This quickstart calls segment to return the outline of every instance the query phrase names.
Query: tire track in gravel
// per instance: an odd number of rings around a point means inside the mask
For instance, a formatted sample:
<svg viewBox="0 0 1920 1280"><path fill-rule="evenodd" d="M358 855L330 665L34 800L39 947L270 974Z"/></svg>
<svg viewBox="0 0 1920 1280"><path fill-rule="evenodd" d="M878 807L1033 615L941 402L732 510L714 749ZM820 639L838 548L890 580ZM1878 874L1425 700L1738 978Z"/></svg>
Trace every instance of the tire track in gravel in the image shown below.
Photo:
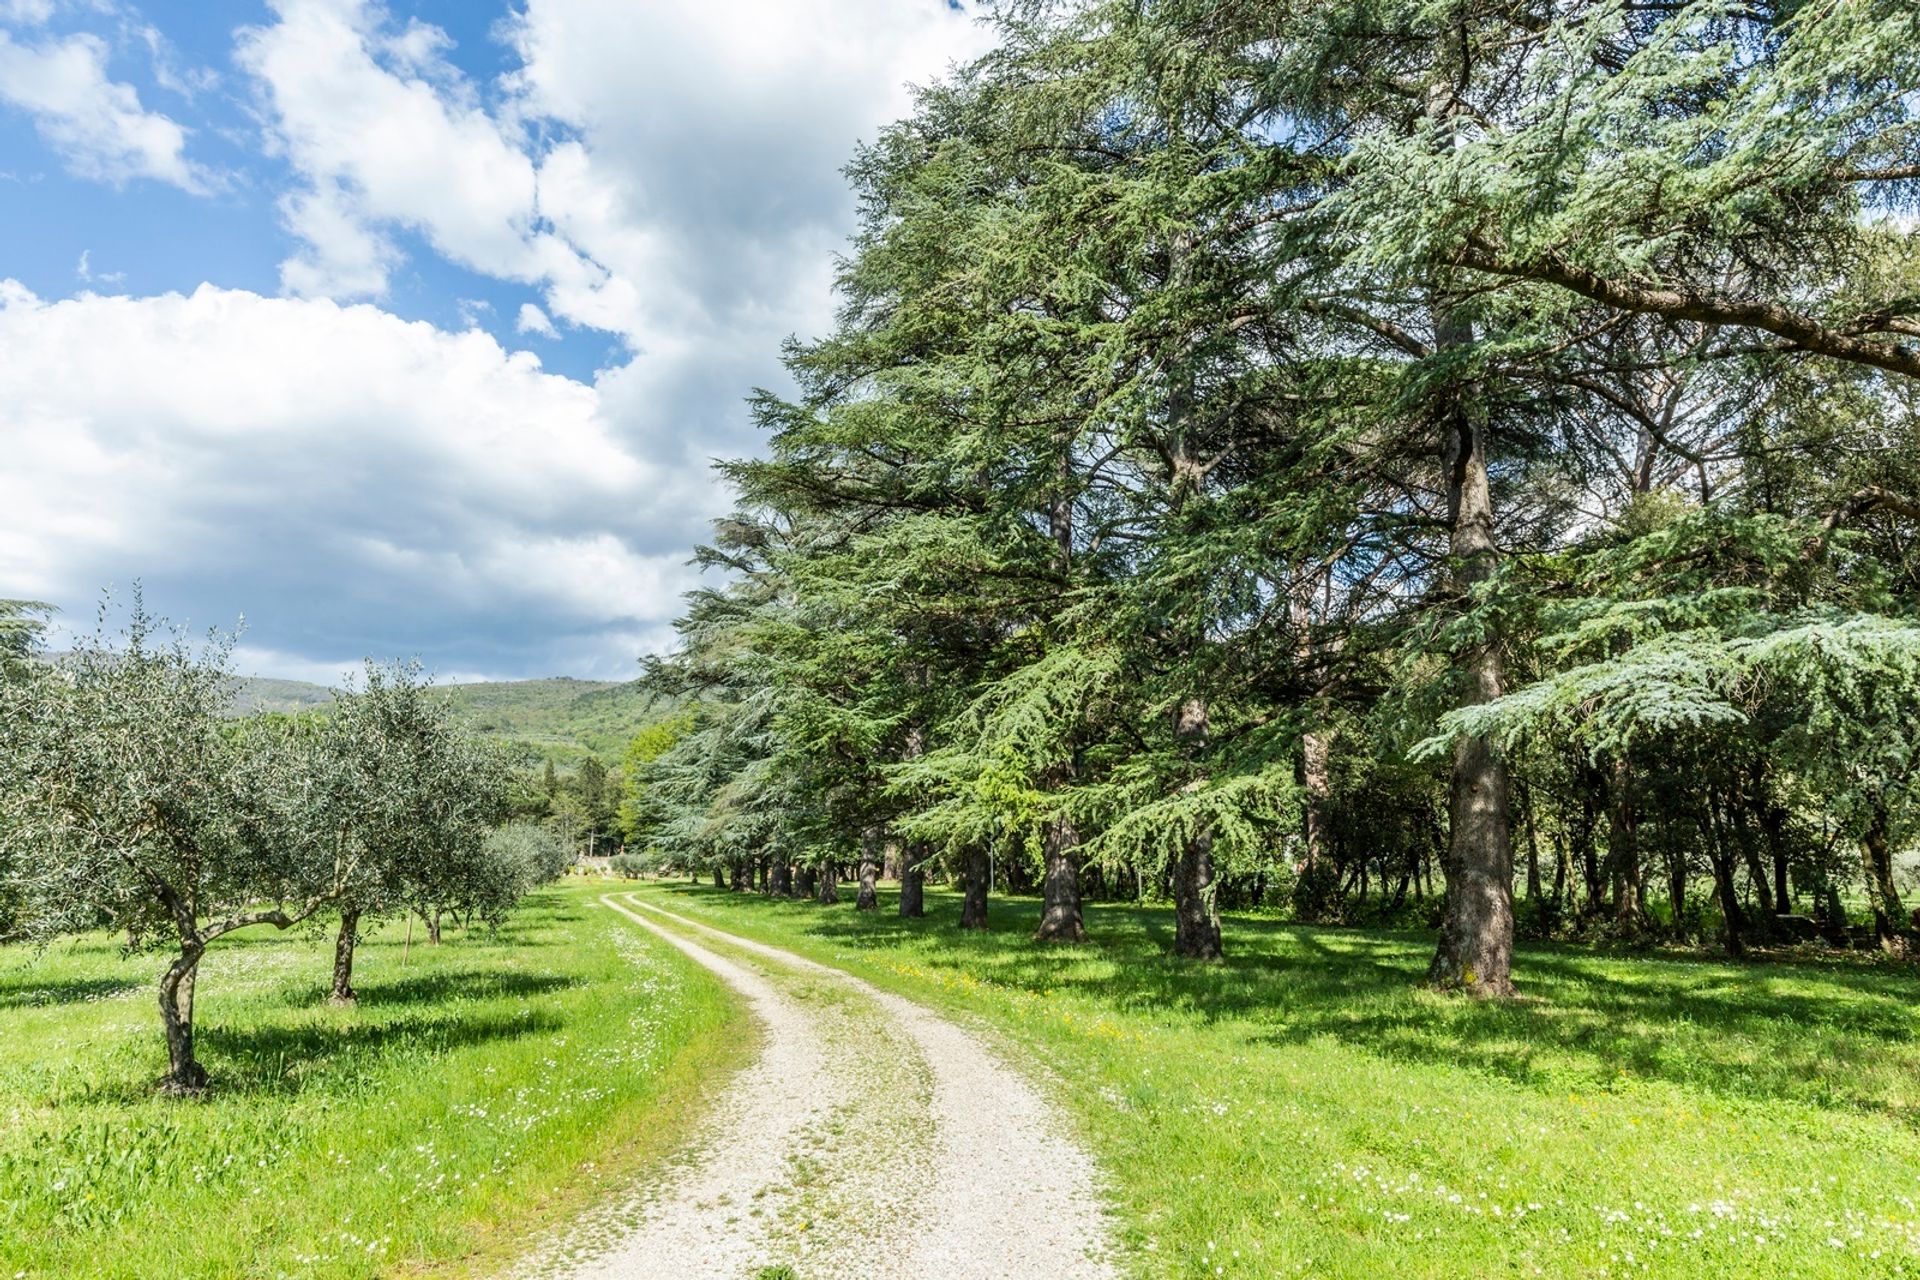
<svg viewBox="0 0 1920 1280"><path fill-rule="evenodd" d="M746 1001L763 1034L758 1057L727 1086L724 1100L678 1168L626 1208L609 1248L595 1248L592 1259L546 1270L576 1280L747 1280L782 1264L801 1280L1021 1280L1110 1280L1110 1222L1099 1198L1093 1162L1069 1138L1062 1118L1031 1084L971 1033L917 1004L832 967L707 925L628 895L600 900L711 971Z"/></svg>

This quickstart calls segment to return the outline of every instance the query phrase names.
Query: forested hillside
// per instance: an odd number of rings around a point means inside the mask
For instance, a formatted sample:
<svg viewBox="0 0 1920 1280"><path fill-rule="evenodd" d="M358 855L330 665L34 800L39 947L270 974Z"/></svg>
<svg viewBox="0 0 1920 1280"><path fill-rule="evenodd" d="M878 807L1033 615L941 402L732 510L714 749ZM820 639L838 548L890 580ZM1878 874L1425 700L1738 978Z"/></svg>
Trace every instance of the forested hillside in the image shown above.
<svg viewBox="0 0 1920 1280"><path fill-rule="evenodd" d="M864 227L841 272L838 328L787 353L798 396L756 399L768 453L724 466L740 500L705 555L732 578L698 595L680 625L684 649L651 665L654 688L704 695L697 729L651 766L662 858L833 900L839 875L859 874L861 906L887 861L905 875L900 911L917 914L926 873L965 883L964 926L983 926L989 885L1041 889L1040 938L1077 940L1087 893L1171 901L1177 955L1219 957L1222 907L1261 906L1307 920L1399 919L1439 926L1430 982L1488 997L1509 995L1515 932L1746 948L1786 942L1909 948L1920 712L1920 112L1920 11L1903 0L1800 4L1085 3L1004 8L997 50L930 88L850 166Z"/></svg>
<svg viewBox="0 0 1920 1280"><path fill-rule="evenodd" d="M518 742L564 759L589 753L614 763L636 732L664 715L665 702L633 682L602 682L561 677L535 680L461 683L436 686L460 721L476 731ZM332 691L322 685L254 676L237 678L233 708L240 713L306 710L332 701Z"/></svg>

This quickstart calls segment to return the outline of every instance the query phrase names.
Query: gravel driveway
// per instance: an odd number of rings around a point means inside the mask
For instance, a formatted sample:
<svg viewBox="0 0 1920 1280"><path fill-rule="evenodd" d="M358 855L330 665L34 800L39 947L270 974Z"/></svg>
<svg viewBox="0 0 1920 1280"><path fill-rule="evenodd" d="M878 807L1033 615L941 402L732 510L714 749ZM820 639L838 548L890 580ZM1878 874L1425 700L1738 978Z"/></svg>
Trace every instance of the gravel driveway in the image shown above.
<svg viewBox="0 0 1920 1280"><path fill-rule="evenodd" d="M745 1000L761 1033L757 1057L731 1081L688 1152L657 1182L599 1222L550 1248L536 1271L573 1280L755 1280L759 1277L864 1280L1106 1280L1115 1274L1106 1258L1110 1224L1097 1194L1094 1167L1051 1104L972 1033L922 1007L842 971L680 916L628 895L602 897L602 904L666 940L715 974Z"/></svg>

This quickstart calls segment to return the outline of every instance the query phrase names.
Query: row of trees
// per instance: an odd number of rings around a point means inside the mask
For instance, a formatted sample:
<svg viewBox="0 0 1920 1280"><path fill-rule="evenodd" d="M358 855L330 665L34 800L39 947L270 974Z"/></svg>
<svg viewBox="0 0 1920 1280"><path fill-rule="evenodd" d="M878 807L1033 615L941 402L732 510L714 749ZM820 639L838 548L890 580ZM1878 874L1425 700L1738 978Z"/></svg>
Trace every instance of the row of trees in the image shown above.
<svg viewBox="0 0 1920 1280"><path fill-rule="evenodd" d="M40 660L30 652L33 614L19 605L0 609L0 636L10 640L0 659L0 935L43 942L62 935L114 930L132 947L168 953L158 992L170 1063L164 1086L174 1092L198 1091L208 1079L193 1049L196 977L201 959L224 937L263 925L284 929L338 915L331 994L351 1002L354 949L372 921L402 912L420 913L436 941L443 912L495 922L530 888L560 875L571 858L564 845L537 826L497 826L506 800L507 766L497 749L457 727L414 666L368 667L361 682L317 715L232 718L227 639L216 637L199 649L155 624L136 602L122 638L99 631L60 655Z"/></svg>
<svg viewBox="0 0 1920 1280"><path fill-rule="evenodd" d="M933 87L851 165L864 227L842 272L838 328L786 354L799 397L757 396L769 456L724 465L740 501L702 556L728 580L691 598L679 651L648 669L659 690L698 699L697 724L646 767L659 848L671 862L824 869L858 860L863 904L884 848L901 849L904 913L919 911L918 876L943 867L968 887L962 924L983 924L989 865L1042 888L1040 938L1078 939L1089 887L1168 895L1181 956L1218 956L1222 902L1282 900L1321 918L1437 896L1437 987L1508 995L1518 883L1539 926L1718 932L1727 944L1812 926L1838 935L1863 897L1879 941L1898 948L1907 929L1896 853L1913 839L1920 697L1920 235L1920 11L1905 0L1325 0L1238 5L1201 0L1038 0L999 6L1000 48Z"/></svg>

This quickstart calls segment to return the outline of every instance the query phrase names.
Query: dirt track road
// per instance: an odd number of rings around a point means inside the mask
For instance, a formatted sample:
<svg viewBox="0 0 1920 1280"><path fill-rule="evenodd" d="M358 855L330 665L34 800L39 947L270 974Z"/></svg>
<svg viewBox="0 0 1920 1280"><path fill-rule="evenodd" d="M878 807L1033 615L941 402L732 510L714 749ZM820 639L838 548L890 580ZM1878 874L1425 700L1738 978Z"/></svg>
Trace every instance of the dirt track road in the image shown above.
<svg viewBox="0 0 1920 1280"><path fill-rule="evenodd" d="M828 966L714 928L625 894L602 897L603 905L663 938L718 976L745 1000L762 1033L757 1057L732 1083L683 1160L587 1242L574 1241L539 1270L577 1280L752 1280L786 1266L797 1280L1020 1280L1107 1280L1109 1223L1097 1194L1094 1167L1051 1104L972 1033L915 1003Z"/></svg>

